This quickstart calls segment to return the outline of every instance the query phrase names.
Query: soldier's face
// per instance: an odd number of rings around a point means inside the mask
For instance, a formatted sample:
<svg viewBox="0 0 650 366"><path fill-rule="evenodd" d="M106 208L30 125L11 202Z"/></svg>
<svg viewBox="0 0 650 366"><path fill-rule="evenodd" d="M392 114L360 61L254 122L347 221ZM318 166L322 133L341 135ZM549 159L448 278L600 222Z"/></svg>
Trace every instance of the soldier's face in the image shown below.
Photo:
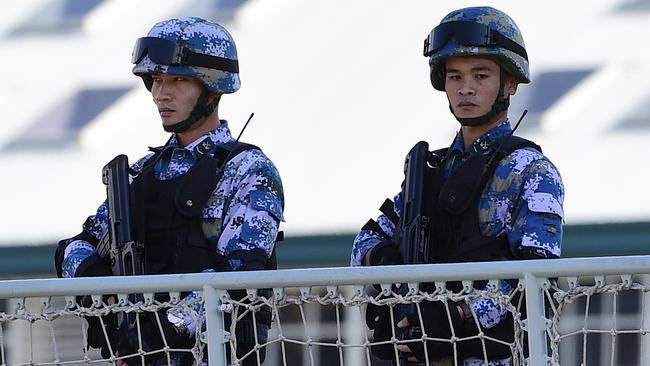
<svg viewBox="0 0 650 366"><path fill-rule="evenodd" d="M185 119L189 116L203 90L203 86L201 82L195 78L177 75L161 74L152 74L153 83L151 89L152 95L162 121L163 125L172 125Z"/></svg>
<svg viewBox="0 0 650 366"><path fill-rule="evenodd" d="M498 64L490 59L477 57L456 57L447 59L445 77L445 91L455 115L459 118L471 118L483 116L490 111L499 91L500 81L500 69ZM517 85L509 77L503 91L507 94L514 94L513 86Z"/></svg>

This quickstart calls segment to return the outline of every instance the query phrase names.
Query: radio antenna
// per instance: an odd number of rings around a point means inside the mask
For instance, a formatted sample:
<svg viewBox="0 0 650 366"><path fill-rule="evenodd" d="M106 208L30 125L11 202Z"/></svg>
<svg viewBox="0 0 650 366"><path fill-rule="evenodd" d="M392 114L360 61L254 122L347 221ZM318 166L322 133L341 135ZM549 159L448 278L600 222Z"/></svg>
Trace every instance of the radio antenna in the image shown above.
<svg viewBox="0 0 650 366"><path fill-rule="evenodd" d="M239 134L236 139L236 142L239 142L239 140L243 133L246 128L253 117L254 115L254 113L252 112L249 117Z"/></svg>
<svg viewBox="0 0 650 366"><path fill-rule="evenodd" d="M491 165L491 164L493 160L498 154L502 147L505 142L504 138L499 144L497 148L494 152L490 157L485 167L486 168ZM509 136L513 136L513 135L515 131L519 126L523 119L526 115L528 111L529 110L525 109L524 110L521 115L515 126L512 130Z"/></svg>
<svg viewBox="0 0 650 366"><path fill-rule="evenodd" d="M515 126L512 130L511 135L513 135L515 131L519 126L523 119L526 115L528 112L527 108L526 110L525 108L524 110L518 121Z"/></svg>
<svg viewBox="0 0 650 366"><path fill-rule="evenodd" d="M235 145L238 143L240 138L254 115L254 113L251 113L248 119L237 137L235 141ZM229 160L231 156L233 151L229 149L225 149L229 152L228 153L225 158L221 163L219 167L219 170L223 170L227 161Z"/></svg>

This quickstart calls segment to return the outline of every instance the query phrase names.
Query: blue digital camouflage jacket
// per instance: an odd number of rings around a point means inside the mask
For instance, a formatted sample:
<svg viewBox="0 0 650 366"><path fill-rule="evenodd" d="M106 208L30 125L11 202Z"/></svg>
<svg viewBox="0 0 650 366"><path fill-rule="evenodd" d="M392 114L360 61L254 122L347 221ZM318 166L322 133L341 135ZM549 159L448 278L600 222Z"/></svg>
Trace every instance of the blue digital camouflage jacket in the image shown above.
<svg viewBox="0 0 650 366"><path fill-rule="evenodd" d="M283 220L284 198L280 176L275 166L261 151L254 149L244 151L233 158L225 165L223 175L203 209L202 216L202 227L206 238L213 242L219 254L226 255L237 250L264 249L270 257L279 228L279 223ZM168 180L186 174L203 151L213 152L216 146L222 145L232 140L227 122L222 120L219 128L206 134L184 148L179 146L174 135L162 149L164 153L154 167L154 173L157 179ZM66 247L62 265L64 277L72 277L82 261L95 252L94 246L84 240L73 240ZM99 240L107 231L107 209L105 201L86 221L82 229ZM131 165L133 170L140 171L146 161L152 157L152 152ZM237 262L230 265L236 268Z"/></svg>
<svg viewBox="0 0 650 366"><path fill-rule="evenodd" d="M515 151L501 161L498 165L493 176L486 185L479 200L478 214L481 233L486 236L506 235L512 252L517 256L521 253L524 258L558 258L561 253L564 188L559 172L548 158L533 148L523 148ZM465 149L461 132L456 136L450 148L450 154L458 157L449 160L442 173L448 177L460 164L462 160L475 153L482 153L490 149L494 149L496 141L512 132L510 122L506 120L486 133ZM361 230L354 240L351 256L351 266L362 266L366 252L386 238L383 234L368 230ZM487 328L493 326L506 317L506 311L496 306L491 301L483 300L471 304L482 325ZM396 225L383 214L375 220L387 235L392 236ZM402 211L401 193L394 196L394 209L399 217ZM501 280L501 290L507 292L511 290L510 284Z"/></svg>

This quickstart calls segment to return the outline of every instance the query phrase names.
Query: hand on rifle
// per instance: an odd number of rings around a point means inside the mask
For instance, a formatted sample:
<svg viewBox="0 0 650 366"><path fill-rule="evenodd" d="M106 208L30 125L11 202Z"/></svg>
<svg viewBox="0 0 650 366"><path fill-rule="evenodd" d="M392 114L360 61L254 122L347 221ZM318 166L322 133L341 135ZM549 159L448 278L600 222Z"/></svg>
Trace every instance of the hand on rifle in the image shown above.
<svg viewBox="0 0 650 366"><path fill-rule="evenodd" d="M139 354L140 348L144 352L156 352L145 356L144 357L145 364L149 364L159 358L164 357L165 353L155 351L162 351L166 345L172 348L185 347L184 342L189 340L188 334L181 334L171 322L167 319L167 309L162 309L157 312L153 312L135 313L139 318L139 326L135 325L129 328L128 322L123 323L119 330L119 340L116 355L121 356L134 355L121 361L116 365L140 364L142 360Z"/></svg>
<svg viewBox="0 0 650 366"><path fill-rule="evenodd" d="M422 331L418 334L426 333L427 337L436 338L450 339L452 334L447 309L444 302L438 301L423 301L420 305L423 326L422 327L417 313L413 313L409 314L397 323L398 328L406 329L414 326L421 327ZM453 355L453 349L451 343L447 342L439 342L427 340L426 345L429 358L434 360ZM449 302L449 315L451 319L451 323L456 330L467 317L472 315L464 303L459 303ZM407 359L410 361L418 361L422 362L426 360L425 355L424 346L422 342L414 342L407 345L397 345L398 351L412 355Z"/></svg>
<svg viewBox="0 0 650 366"><path fill-rule="evenodd" d="M107 359L111 357L111 349L115 350L118 338L118 332L115 314L111 312L103 316L89 316L85 317L88 324L87 335L87 343L89 347L100 349L102 358ZM107 261L95 253L90 256L81 262L75 273L75 277L94 277L111 276L112 272L111 268ZM85 308L94 308L92 296L88 295L78 297L78 302ZM103 295L102 302L110 306L116 303L114 295Z"/></svg>

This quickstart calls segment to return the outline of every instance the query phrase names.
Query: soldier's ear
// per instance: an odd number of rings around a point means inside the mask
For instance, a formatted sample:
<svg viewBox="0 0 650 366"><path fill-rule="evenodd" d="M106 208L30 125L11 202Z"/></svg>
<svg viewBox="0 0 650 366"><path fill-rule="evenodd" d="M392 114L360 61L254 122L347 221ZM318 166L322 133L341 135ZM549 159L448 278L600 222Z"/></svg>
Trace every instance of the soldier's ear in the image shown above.
<svg viewBox="0 0 650 366"><path fill-rule="evenodd" d="M518 84L517 79L513 76L508 76L508 79L506 80L504 93L506 94L505 96L507 97L515 94L517 90Z"/></svg>

